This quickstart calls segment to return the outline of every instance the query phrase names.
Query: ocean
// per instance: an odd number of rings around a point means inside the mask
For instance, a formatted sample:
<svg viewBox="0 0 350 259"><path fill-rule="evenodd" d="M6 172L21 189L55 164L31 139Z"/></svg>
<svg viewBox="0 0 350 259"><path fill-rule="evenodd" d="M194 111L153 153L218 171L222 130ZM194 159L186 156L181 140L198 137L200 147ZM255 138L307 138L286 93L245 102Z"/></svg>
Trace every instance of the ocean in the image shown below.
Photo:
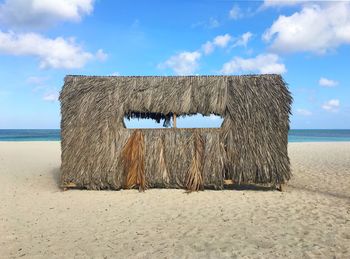
<svg viewBox="0 0 350 259"><path fill-rule="evenodd" d="M0 141L60 141L60 129L0 129Z"/></svg>
<svg viewBox="0 0 350 259"><path fill-rule="evenodd" d="M304 129L302 130L298 129L296 130L290 130L289 135L289 142L329 142L346 141L350 141L350 130L323 130L325 129L317 130ZM60 129L0 129L0 141L60 141Z"/></svg>

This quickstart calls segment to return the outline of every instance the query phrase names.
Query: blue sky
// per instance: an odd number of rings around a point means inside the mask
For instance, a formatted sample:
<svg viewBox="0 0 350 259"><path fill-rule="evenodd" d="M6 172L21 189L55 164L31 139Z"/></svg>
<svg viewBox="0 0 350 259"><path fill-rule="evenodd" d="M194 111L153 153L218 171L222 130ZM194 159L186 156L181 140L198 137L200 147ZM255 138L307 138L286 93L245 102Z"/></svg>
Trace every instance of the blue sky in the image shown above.
<svg viewBox="0 0 350 259"><path fill-rule="evenodd" d="M350 1L317 2L295 1L138 1L68 0L55 1L45 0L0 0L0 128L59 128L60 118L60 108L57 99L65 74L106 75L135 75L242 74L281 73L288 84L294 98L291 128L350 128Z"/></svg>

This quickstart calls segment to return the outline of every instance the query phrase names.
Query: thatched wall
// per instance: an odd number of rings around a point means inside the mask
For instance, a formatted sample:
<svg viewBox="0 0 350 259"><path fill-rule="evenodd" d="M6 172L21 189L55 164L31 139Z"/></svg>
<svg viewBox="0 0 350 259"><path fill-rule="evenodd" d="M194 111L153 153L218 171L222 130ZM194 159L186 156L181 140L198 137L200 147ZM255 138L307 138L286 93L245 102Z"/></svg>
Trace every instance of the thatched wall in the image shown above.
<svg viewBox="0 0 350 259"><path fill-rule="evenodd" d="M287 147L287 136L289 128L289 117L292 98L281 76L277 75L260 75L256 76L191 76L157 77L115 77L67 76L60 96L62 119L61 123L62 149L62 184L93 189L119 189L136 185L142 189L148 187L163 187L197 189L209 186L219 189L223 187L223 179L231 179L239 183L262 183L279 184L288 181L291 175ZM223 116L224 120L221 129L150 129L134 130L125 128L123 121L125 115L131 116L149 117L159 120L160 116L167 117L175 113L179 115L200 113L204 115L215 114ZM134 184L128 185L128 179L134 179Z"/></svg>

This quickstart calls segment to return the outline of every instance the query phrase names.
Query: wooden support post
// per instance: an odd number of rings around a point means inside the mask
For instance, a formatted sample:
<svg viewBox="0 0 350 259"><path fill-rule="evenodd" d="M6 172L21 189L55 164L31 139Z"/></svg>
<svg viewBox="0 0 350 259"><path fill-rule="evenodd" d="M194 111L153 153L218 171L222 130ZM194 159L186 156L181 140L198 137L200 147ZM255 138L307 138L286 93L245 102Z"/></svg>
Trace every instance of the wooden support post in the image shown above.
<svg viewBox="0 0 350 259"><path fill-rule="evenodd" d="M176 115L174 112L173 117L173 128L176 128Z"/></svg>

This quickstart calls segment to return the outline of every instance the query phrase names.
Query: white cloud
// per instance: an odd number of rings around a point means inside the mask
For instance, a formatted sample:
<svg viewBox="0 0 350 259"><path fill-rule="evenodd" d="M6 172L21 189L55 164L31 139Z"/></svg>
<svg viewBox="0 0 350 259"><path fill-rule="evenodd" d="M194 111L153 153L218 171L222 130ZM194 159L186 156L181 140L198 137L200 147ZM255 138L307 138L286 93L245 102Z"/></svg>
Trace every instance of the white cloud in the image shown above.
<svg viewBox="0 0 350 259"><path fill-rule="evenodd" d="M26 82L32 86L32 91L35 92L45 89L48 87L47 84L47 82L49 78L47 77L33 76L31 76L26 79Z"/></svg>
<svg viewBox="0 0 350 259"><path fill-rule="evenodd" d="M206 43L202 45L202 49L205 55L211 54L213 52L215 47L214 46L212 42L208 41Z"/></svg>
<svg viewBox="0 0 350 259"><path fill-rule="evenodd" d="M120 76L120 73L118 72L114 72L110 75L113 76Z"/></svg>
<svg viewBox="0 0 350 259"><path fill-rule="evenodd" d="M219 27L220 27L221 23L216 18L212 17L210 17L208 21L199 21L201 22L194 23L190 26L193 28L202 27L206 29L213 29Z"/></svg>
<svg viewBox="0 0 350 259"><path fill-rule="evenodd" d="M337 112L339 109L340 105L340 101L337 99L332 99L328 101L323 104L322 107L324 110L332 112Z"/></svg>
<svg viewBox="0 0 350 259"><path fill-rule="evenodd" d="M272 50L278 52L304 52L309 51L319 54L323 54L343 44L350 44L350 2L338 1L340 2L332 2L324 3L322 6L317 4L305 5L300 12L296 12L290 16L281 15L263 35L263 39L268 42L272 42L271 47Z"/></svg>
<svg viewBox="0 0 350 259"><path fill-rule="evenodd" d="M31 76L27 78L26 81L27 83L37 85L42 85L49 79L46 77L35 76Z"/></svg>
<svg viewBox="0 0 350 259"><path fill-rule="evenodd" d="M52 87L52 84L47 81L51 81L49 77L37 76L31 76L26 79L26 81L32 88L33 92L42 94L43 92L45 93L42 98L45 101L57 101L58 99L59 94L57 88L58 87Z"/></svg>
<svg viewBox="0 0 350 259"><path fill-rule="evenodd" d="M60 0L56 1L50 0L5 0L4 3L0 4L0 22L12 27L40 28L49 26L61 21L70 21L77 22L81 20L84 15L89 15L93 10L94 0Z"/></svg>
<svg viewBox="0 0 350 259"><path fill-rule="evenodd" d="M185 51L178 54L172 56L167 60L165 62L158 65L159 68L170 68L178 75L186 75L193 74L197 69L199 65L198 62L201 57L203 52L206 56L214 51L215 47L226 48L232 39L231 35L227 34L219 35L215 37L212 41L208 41L202 45L200 50L194 51L193 52Z"/></svg>
<svg viewBox="0 0 350 259"><path fill-rule="evenodd" d="M220 22L216 19L212 17L210 17L208 25L208 29L209 28L211 29L216 28L220 26Z"/></svg>
<svg viewBox="0 0 350 259"><path fill-rule="evenodd" d="M98 50L95 55L96 59L100 61L106 61L108 57L108 55L102 50L104 49L98 49Z"/></svg>
<svg viewBox="0 0 350 259"><path fill-rule="evenodd" d="M223 34L225 35L220 35L214 38L213 43L215 45L222 48L226 47L230 41L231 40L231 36L228 34Z"/></svg>
<svg viewBox="0 0 350 259"><path fill-rule="evenodd" d="M91 53L84 51L82 47L75 42L74 39L66 39L59 37L53 39L47 38L39 34L33 33L16 34L12 32L5 33L0 31L0 54L6 54L20 56L33 56L39 58L39 67L44 69L47 68L60 68L73 69L82 67L90 60L94 58L100 59L106 55L102 50L98 50L96 57Z"/></svg>
<svg viewBox="0 0 350 259"><path fill-rule="evenodd" d="M161 68L169 68L173 70L177 75L188 75L192 74L197 70L198 66L198 62L201 57L201 53L197 51L191 52L189 52L185 51L171 57L163 63L158 66Z"/></svg>
<svg viewBox="0 0 350 259"><path fill-rule="evenodd" d="M244 15L243 16L243 11L241 9L238 5L235 5L230 9L229 14L229 18L235 20L242 18Z"/></svg>
<svg viewBox="0 0 350 259"><path fill-rule="evenodd" d="M52 92L44 94L43 99L45 101L53 102L58 100L59 96L59 94L56 90L55 92Z"/></svg>
<svg viewBox="0 0 350 259"><path fill-rule="evenodd" d="M254 72L252 73L267 74L281 74L287 71L284 64L280 62L279 56L275 54L261 54L253 58L244 59L240 57L235 57L230 61L224 64L220 72L223 74L242 73L248 73Z"/></svg>
<svg viewBox="0 0 350 259"><path fill-rule="evenodd" d="M233 47L242 46L246 47L250 39L251 39L253 35L251 32L247 32L238 37L233 45Z"/></svg>
<svg viewBox="0 0 350 259"><path fill-rule="evenodd" d="M211 54L215 49L215 47L217 47L226 48L231 41L235 41L231 47L235 47L242 46L246 47L250 39L251 39L253 35L251 32L247 32L234 39L230 34L219 35L215 37L212 41L208 41L204 44L203 44L201 48L205 55Z"/></svg>
<svg viewBox="0 0 350 259"><path fill-rule="evenodd" d="M176 74L181 75L193 74L197 69L199 65L198 62L201 58L202 54L207 55L211 54L216 48L227 48L233 40L232 36L227 33L225 34L216 36L212 41L208 41L202 45L200 49L196 51L190 52L186 51L178 54L171 57L165 62L158 65L159 68L169 68L173 69ZM252 33L247 32L236 38L236 39L233 47L238 46L246 46L248 42L252 36Z"/></svg>
<svg viewBox="0 0 350 259"><path fill-rule="evenodd" d="M335 87L338 83L337 81L329 79L322 77L321 77L319 81L319 85L325 87Z"/></svg>
<svg viewBox="0 0 350 259"><path fill-rule="evenodd" d="M305 1L301 0L265 0L263 6L264 7L275 7L292 6L302 4L304 2L306 2L306 0Z"/></svg>
<svg viewBox="0 0 350 259"><path fill-rule="evenodd" d="M231 35L227 34L223 34L225 35L219 35L215 37L212 41L208 41L204 44L203 44L201 48L205 55L211 54L215 49L215 47L225 48L229 45L228 44L232 39Z"/></svg>
<svg viewBox="0 0 350 259"><path fill-rule="evenodd" d="M312 114L312 112L306 109L297 109L297 113L300 115L305 116L311 116Z"/></svg>

